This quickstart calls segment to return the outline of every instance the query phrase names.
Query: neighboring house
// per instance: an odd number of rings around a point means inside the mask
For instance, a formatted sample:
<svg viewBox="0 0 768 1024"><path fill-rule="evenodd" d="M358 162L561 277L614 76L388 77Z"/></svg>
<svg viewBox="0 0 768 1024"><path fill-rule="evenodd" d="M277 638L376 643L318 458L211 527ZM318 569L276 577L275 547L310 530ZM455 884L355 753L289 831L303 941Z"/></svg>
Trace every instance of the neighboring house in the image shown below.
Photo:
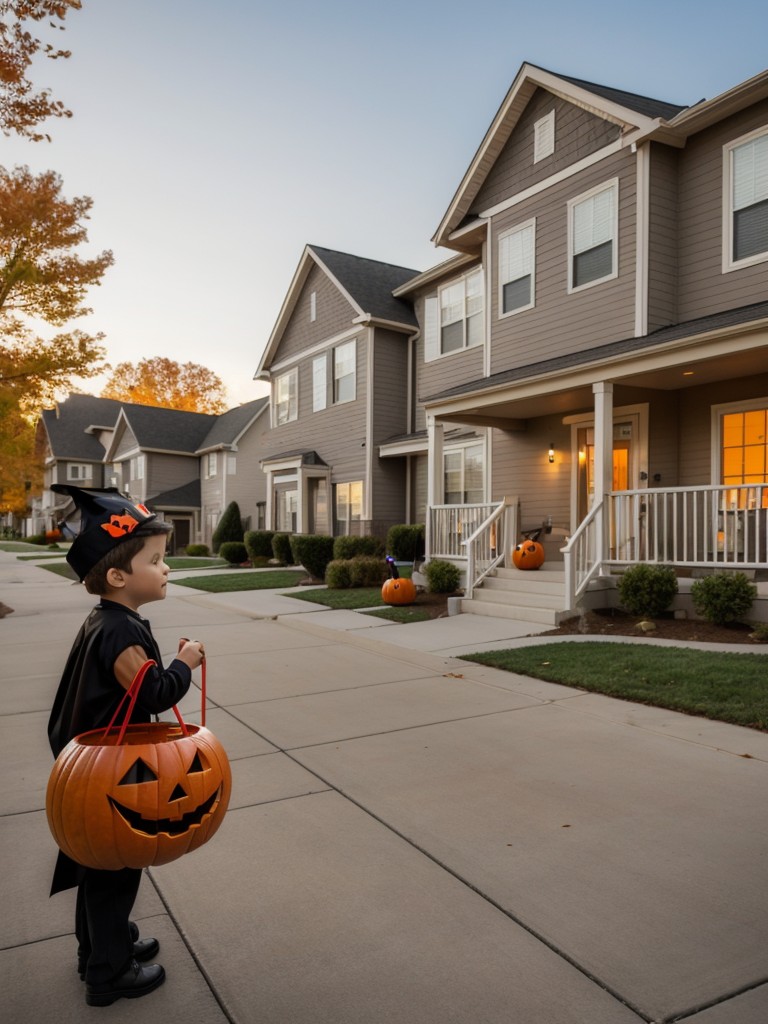
<svg viewBox="0 0 768 1024"><path fill-rule="evenodd" d="M427 431L428 553L470 562L469 587L494 563L504 564L521 530L550 520L565 544L565 583L554 607L573 610L595 578L637 561L663 562L694 569L716 566L765 567L768 488L768 72L688 108L561 76L526 64L520 70L439 224L434 243L457 251L455 259L396 288L394 296L414 302L420 326L415 359L416 427ZM449 434L459 426L478 435L461 442L473 455L449 453ZM402 449L422 443L415 435L398 440ZM471 552L462 542L478 528ZM501 510L503 498L510 499L512 514Z"/></svg>
<svg viewBox="0 0 768 1024"><path fill-rule="evenodd" d="M290 532L340 534L372 534L384 538L390 525L406 521L408 492L408 457L380 458L379 447L385 439L412 431L415 412L409 384L412 372L413 340L418 327L411 303L393 296L393 291L415 275L416 271L315 246L306 246L256 375L271 382L270 429L264 436L262 463L267 479L266 526L271 529Z"/></svg>
<svg viewBox="0 0 768 1024"><path fill-rule="evenodd" d="M269 398L263 397L232 409L218 417L196 451L200 459L199 471L201 492L202 539L210 547L212 535L224 510L233 500L238 503L245 529L265 529L266 479L259 462L263 454L263 438L269 426Z"/></svg>
<svg viewBox="0 0 768 1024"><path fill-rule="evenodd" d="M51 483L72 483L87 487L114 486L173 523L172 549L174 553L193 541L210 542L210 535L227 503L236 499L246 520L258 518L260 501L263 505L265 485L259 462L258 443L268 399L262 398L217 416L127 403L85 395L72 394L52 410L44 410L38 425L38 443L45 457L44 489L41 499L35 499L29 533L51 528L73 511L71 503L50 490Z"/></svg>

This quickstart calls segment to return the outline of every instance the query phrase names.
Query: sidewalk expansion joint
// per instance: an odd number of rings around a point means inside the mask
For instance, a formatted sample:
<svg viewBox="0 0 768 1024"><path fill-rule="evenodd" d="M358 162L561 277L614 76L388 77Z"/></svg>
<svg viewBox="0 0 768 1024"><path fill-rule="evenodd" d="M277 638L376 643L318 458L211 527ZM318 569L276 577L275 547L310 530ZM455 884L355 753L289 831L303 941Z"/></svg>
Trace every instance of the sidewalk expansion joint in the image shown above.
<svg viewBox="0 0 768 1024"><path fill-rule="evenodd" d="M747 984L713 999L681 1012L677 1012L660 1020L655 1024L678 1024L714 1007L722 1006L734 999L768 985L768 976Z"/></svg>

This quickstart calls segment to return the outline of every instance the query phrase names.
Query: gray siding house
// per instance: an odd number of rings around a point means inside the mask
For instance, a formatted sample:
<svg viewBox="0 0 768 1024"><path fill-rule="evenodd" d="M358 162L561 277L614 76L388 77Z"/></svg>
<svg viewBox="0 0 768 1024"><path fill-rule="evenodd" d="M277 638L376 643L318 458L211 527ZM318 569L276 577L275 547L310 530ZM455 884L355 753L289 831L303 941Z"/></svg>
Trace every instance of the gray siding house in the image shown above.
<svg viewBox="0 0 768 1024"><path fill-rule="evenodd" d="M467 570L467 592L487 601L490 569L505 566L521 530L551 523L563 575L550 617L572 610L615 569L639 561L657 561L695 570L717 566L765 569L768 491L768 72L688 108L555 74L527 64L522 66L437 228L434 243L456 250L456 258L395 288L395 296L413 302L420 325L414 367L417 430L396 444L418 446L417 429L425 430L428 554L454 558ZM475 434L460 441L474 453L472 463L448 451L461 429Z"/></svg>
<svg viewBox="0 0 768 1024"><path fill-rule="evenodd" d="M263 438L262 463L267 483L266 527L286 532L385 535L390 525L406 520L407 457L381 459L378 446L389 437L408 433L412 427L409 400L409 369L412 357L412 338L418 327L411 303L394 296L393 291L415 275L416 271L315 246L306 246L255 376L271 382L270 428Z"/></svg>

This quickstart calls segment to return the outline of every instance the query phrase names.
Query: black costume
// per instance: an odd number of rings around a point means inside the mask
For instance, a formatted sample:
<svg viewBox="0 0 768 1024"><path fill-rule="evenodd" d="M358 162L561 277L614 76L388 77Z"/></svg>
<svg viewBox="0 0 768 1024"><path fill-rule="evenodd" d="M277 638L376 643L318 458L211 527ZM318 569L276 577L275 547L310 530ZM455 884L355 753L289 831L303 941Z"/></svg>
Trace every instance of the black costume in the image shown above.
<svg viewBox="0 0 768 1024"><path fill-rule="evenodd" d="M180 701L190 687L191 669L176 658L165 671L148 620L123 605L103 599L83 623L71 651L54 702L47 729L51 748L55 757L75 735L107 726L125 693L114 673L115 660L129 647L139 646L158 664L145 676L132 718L132 722L148 722L151 715L164 711ZM76 928L81 963L86 964L85 977L88 984L101 984L122 973L133 955L133 939L129 927L129 915L135 899L142 870L126 868L120 871L103 871L82 867L60 851L55 869L51 894L78 885Z"/></svg>

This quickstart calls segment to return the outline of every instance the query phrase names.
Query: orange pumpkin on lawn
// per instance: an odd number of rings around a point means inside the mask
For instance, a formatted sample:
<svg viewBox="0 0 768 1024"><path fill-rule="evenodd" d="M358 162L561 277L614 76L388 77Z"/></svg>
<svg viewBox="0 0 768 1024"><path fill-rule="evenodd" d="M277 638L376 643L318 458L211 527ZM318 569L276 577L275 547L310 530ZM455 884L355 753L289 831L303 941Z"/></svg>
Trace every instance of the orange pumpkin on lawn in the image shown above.
<svg viewBox="0 0 768 1024"><path fill-rule="evenodd" d="M416 588L411 579L400 577L398 573L394 559L388 556L386 560L389 568L390 578L386 580L382 586L382 600L388 605L410 605L416 598Z"/></svg>
<svg viewBox="0 0 768 1024"><path fill-rule="evenodd" d="M524 570L534 570L539 568L543 563L545 559L544 549L542 545L536 541L527 539L516 545L512 553L513 564L519 569Z"/></svg>

